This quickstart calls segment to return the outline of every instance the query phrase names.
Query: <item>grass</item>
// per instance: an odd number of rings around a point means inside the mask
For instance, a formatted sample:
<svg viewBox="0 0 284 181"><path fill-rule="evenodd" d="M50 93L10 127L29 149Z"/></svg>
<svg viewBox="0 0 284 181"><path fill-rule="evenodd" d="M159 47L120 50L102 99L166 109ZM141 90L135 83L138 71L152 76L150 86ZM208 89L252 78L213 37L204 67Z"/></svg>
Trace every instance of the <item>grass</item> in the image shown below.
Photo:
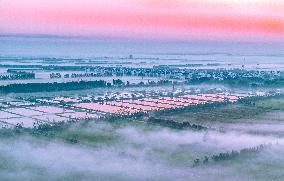
<svg viewBox="0 0 284 181"><path fill-rule="evenodd" d="M255 106L259 108L274 110L284 110L284 97L280 97L278 98L268 99L257 101L255 102Z"/></svg>
<svg viewBox="0 0 284 181"><path fill-rule="evenodd" d="M252 99L248 101L239 102L234 104L223 104L211 106L196 108L185 109L181 111L173 112L167 112L156 114L155 113L155 117L163 119L168 119L173 120L179 122L188 122L197 124L201 125L209 123L234 123L243 122L244 120L257 121L259 117L260 117L270 112L277 111L284 111L284 96L283 96L260 97Z"/></svg>
<svg viewBox="0 0 284 181"><path fill-rule="evenodd" d="M97 133L96 131L92 132L89 131L85 128L81 128L77 129L67 130L62 133L59 133L56 137L67 141L73 143L79 143L81 144L95 146L99 144L107 144L107 145L116 143L117 142L119 138L114 135L115 134L110 134L107 132L104 133L102 132Z"/></svg>
<svg viewBox="0 0 284 181"><path fill-rule="evenodd" d="M242 119L256 118L255 117L266 112L268 112L268 110L258 107L238 104L236 105L224 105L224 106L208 108L207 110L198 110L190 111L190 110L174 114L168 115L170 114L162 114L157 116L162 118L174 120L180 122L190 122L198 124L206 122L219 122L232 123Z"/></svg>

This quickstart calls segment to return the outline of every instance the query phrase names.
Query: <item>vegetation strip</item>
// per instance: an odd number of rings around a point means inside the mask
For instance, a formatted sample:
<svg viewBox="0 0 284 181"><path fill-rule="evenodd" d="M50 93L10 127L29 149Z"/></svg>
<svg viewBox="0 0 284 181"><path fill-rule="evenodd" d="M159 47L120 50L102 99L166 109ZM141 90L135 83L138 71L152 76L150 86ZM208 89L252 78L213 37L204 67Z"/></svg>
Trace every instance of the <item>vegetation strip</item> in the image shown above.
<svg viewBox="0 0 284 181"><path fill-rule="evenodd" d="M191 129L199 131L202 130L208 130L208 128L200 125L194 124L192 124L188 122L182 122L182 123L171 120L159 119L151 117L146 121L153 124L159 124L159 125L175 129Z"/></svg>
<svg viewBox="0 0 284 181"><path fill-rule="evenodd" d="M250 154L257 153L261 152L262 151L266 148L271 146L271 144L262 144L260 145L255 147L247 148L242 149L239 151L232 150L231 152L227 152L223 153L215 154L211 156L204 156L204 158L198 158L194 159L193 163L193 167L199 166L210 163L211 162L219 162L228 160L232 160L242 156L246 156Z"/></svg>

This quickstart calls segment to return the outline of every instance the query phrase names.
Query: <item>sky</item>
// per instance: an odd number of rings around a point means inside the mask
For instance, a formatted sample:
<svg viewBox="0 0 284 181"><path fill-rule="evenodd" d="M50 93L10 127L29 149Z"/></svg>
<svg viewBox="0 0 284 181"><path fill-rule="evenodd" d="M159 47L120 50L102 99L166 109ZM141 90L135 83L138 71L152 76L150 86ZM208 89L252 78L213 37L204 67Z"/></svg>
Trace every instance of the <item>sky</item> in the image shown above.
<svg viewBox="0 0 284 181"><path fill-rule="evenodd" d="M69 36L104 37L117 37L139 39L183 40L227 40L250 41L284 41L284 0L0 0L0 34L44 34Z"/></svg>

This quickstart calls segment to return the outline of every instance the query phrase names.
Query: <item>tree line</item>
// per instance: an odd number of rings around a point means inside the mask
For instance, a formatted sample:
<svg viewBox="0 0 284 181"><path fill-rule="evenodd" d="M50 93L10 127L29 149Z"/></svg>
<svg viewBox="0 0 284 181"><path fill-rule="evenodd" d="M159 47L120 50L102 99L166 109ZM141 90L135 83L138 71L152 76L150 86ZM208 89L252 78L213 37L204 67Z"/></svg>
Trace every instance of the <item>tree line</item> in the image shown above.
<svg viewBox="0 0 284 181"><path fill-rule="evenodd" d="M156 118L152 117L148 118L147 122L155 124L159 124L159 125L175 129L191 129L199 131L202 130L207 130L208 128L197 124L193 124L188 122L179 122L171 120L161 119Z"/></svg>
<svg viewBox="0 0 284 181"><path fill-rule="evenodd" d="M5 93L20 93L39 92L43 92L60 91L79 90L86 89L97 88L109 86L105 81L101 80L98 80L94 81L84 81L74 82L56 83L58 82L50 83L36 83L16 84L12 84L0 86L0 92Z"/></svg>
<svg viewBox="0 0 284 181"><path fill-rule="evenodd" d="M13 73L2 75L0 75L0 80L18 80L31 79L35 79L35 74L31 72L13 72Z"/></svg>
<svg viewBox="0 0 284 181"><path fill-rule="evenodd" d="M210 162L218 162L223 161L236 159L237 157L244 156L254 153L258 153L267 147L271 145L269 144L262 144L260 145L255 147L247 148L242 149L239 151L232 150L231 152L226 152L212 155L211 157L207 156L204 156L204 158L198 158L194 159L193 164L194 167L203 164L207 164Z"/></svg>

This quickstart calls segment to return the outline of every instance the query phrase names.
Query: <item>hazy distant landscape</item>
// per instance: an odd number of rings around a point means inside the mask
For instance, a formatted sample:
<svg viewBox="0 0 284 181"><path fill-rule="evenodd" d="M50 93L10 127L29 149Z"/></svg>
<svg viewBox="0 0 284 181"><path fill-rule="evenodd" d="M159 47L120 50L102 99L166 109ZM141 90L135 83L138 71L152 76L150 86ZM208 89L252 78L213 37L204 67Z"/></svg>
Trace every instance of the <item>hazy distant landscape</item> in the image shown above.
<svg viewBox="0 0 284 181"><path fill-rule="evenodd" d="M0 180L174 180L279 180L283 180L283 137L284 133L283 116L284 97L283 92L284 80L282 54L264 55L256 53L252 55L226 52L220 53L215 52L167 53L134 52L130 54L113 54L67 57L56 55L57 48L53 49L56 54L42 55L15 54L9 49L0 55L0 87L1 93L0 104L1 140L0 157L2 161L0 165ZM59 40L58 45L63 46ZM58 40L53 40L52 45Z"/></svg>

